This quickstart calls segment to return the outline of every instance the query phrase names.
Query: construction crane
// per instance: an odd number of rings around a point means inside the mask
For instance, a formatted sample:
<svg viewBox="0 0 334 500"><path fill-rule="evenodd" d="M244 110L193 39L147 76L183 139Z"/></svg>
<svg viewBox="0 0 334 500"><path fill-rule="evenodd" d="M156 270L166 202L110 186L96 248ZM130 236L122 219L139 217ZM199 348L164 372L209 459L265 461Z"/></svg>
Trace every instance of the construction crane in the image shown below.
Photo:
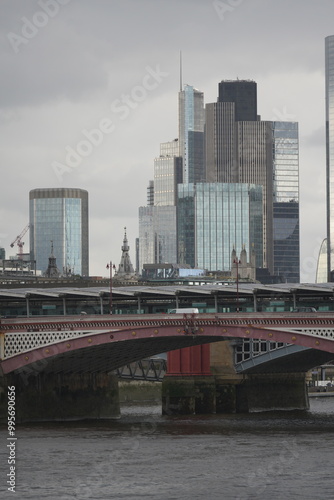
<svg viewBox="0 0 334 500"><path fill-rule="evenodd" d="M13 248L15 244L17 244L18 250L18 258L21 259L23 258L23 249L24 243L22 240L22 239L27 232L30 226L30 223L27 224L27 225L22 231L9 246Z"/></svg>

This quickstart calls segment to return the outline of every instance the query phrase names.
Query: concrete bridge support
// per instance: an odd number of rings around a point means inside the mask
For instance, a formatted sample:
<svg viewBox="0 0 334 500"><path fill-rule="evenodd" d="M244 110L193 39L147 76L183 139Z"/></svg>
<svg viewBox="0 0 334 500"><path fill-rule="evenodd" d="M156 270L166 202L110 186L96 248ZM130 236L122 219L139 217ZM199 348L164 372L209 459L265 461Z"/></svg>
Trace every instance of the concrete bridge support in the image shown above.
<svg viewBox="0 0 334 500"><path fill-rule="evenodd" d="M162 383L162 408L163 414L191 414L248 412L278 410L305 410L309 408L308 395L306 385L306 377L304 373L284 373L244 375L236 374L233 361L233 342L228 341L182 349L169 353L168 360L168 372Z"/></svg>
<svg viewBox="0 0 334 500"><path fill-rule="evenodd" d="M309 408L308 394L306 384L306 374L302 373L283 373L242 375L236 374L234 367L233 356L233 342L222 342L211 344L211 371L214 375L216 387L216 413L247 412L273 410L292 410L299 409L304 410Z"/></svg>
<svg viewBox="0 0 334 500"><path fill-rule="evenodd" d="M97 419L120 418L118 383L117 376L105 373L85 374L51 374L39 373L28 376L10 374L0 378L1 388L0 417L2 421L7 419L7 390L9 386L15 386L16 416L16 422L35 421L64 421L68 420Z"/></svg>
<svg viewBox="0 0 334 500"><path fill-rule="evenodd" d="M172 376L164 376L162 384L162 414L167 415L208 414L215 414L215 384L212 376L205 377L197 376L188 376L184 377Z"/></svg>
<svg viewBox="0 0 334 500"><path fill-rule="evenodd" d="M272 410L305 410L309 409L309 402L306 384L306 375L302 373L289 373L285 374L264 374L248 375L244 382L236 386L236 412L250 412Z"/></svg>
<svg viewBox="0 0 334 500"><path fill-rule="evenodd" d="M210 345L210 368L215 380L216 396L216 413L235 413L237 408L237 389L239 384L243 382L245 376L236 374L234 366L233 353L233 342L227 341L225 342L219 342Z"/></svg>
<svg viewBox="0 0 334 500"><path fill-rule="evenodd" d="M210 346L206 344L193 347L185 348L168 353L168 371L162 382L162 413L167 415L200 414L210 414L215 413L215 382L210 371Z"/></svg>

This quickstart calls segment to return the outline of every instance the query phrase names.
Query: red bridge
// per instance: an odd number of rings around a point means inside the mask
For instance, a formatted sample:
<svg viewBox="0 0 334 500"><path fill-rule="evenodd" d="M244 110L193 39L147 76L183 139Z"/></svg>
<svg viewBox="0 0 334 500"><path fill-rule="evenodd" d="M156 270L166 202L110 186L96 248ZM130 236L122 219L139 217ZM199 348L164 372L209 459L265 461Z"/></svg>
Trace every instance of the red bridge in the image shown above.
<svg viewBox="0 0 334 500"><path fill-rule="evenodd" d="M135 361L172 350L238 338L251 338L298 345L334 354L334 313L240 313L238 314L138 315L102 316L70 316L47 318L35 318L1 319L0 328L1 341L0 348L0 357L1 367L4 374L19 373L25 370L50 373L89 373L110 371ZM206 361L201 373L207 372L209 367ZM207 356L202 353L203 359Z"/></svg>

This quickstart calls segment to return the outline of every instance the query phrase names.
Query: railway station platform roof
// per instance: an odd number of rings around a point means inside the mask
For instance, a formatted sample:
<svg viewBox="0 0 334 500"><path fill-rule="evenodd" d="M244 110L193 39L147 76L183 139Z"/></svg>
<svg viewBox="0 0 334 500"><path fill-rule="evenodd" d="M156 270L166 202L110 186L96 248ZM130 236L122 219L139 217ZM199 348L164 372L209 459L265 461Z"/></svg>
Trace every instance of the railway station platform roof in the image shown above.
<svg viewBox="0 0 334 500"><path fill-rule="evenodd" d="M160 312L167 312L174 307L198 307L201 312L233 312L237 305L244 311L288 311L299 305L305 305L314 307L319 310L334 310L334 283L310 284L294 284L288 283L265 285L258 283L243 282L233 283L199 283L194 281L192 284L165 283L132 284L120 286L85 286L32 286L0 287L0 315L4 316L11 315L66 314L83 312L101 314L109 313L111 308L115 314L143 312L149 313Z"/></svg>

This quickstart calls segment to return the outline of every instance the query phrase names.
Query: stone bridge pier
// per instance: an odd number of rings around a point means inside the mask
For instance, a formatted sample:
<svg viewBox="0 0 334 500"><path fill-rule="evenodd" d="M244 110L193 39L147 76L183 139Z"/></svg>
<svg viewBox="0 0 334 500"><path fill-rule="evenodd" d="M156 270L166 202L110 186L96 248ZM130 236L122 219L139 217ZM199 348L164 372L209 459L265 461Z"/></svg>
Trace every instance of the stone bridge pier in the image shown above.
<svg viewBox="0 0 334 500"><path fill-rule="evenodd" d="M162 384L162 413L167 415L200 414L215 413L216 409L216 400L215 381L210 371L210 344L201 345L175 350L168 353L167 373L164 378Z"/></svg>
<svg viewBox="0 0 334 500"><path fill-rule="evenodd" d="M272 410L305 410L309 408L309 403L306 382L306 373L301 372L293 373L270 373L270 368L266 374L237 374L234 367L234 341L211 344L211 370L215 378L216 390L216 413L243 412L261 411Z"/></svg>
<svg viewBox="0 0 334 500"><path fill-rule="evenodd" d="M305 373L237 374L234 367L233 352L233 340L172 351L168 356L168 372L163 381L162 388L162 410L164 414L199 414L251 412L275 410L304 410L309 409L309 404Z"/></svg>
<svg viewBox="0 0 334 500"><path fill-rule="evenodd" d="M248 375L245 381L237 386L237 411L242 412L250 412L274 410L305 410L309 409L309 402L306 384L306 377L304 373L281 373L279 374L260 374Z"/></svg>
<svg viewBox="0 0 334 500"><path fill-rule="evenodd" d="M120 418L118 379L116 375L105 373L58 374L41 372L30 374L18 374L12 373L2 376L0 380L0 421L7 421L7 395L8 387L15 386L15 402L16 422L35 421L59 421L89 419L97 419Z"/></svg>

